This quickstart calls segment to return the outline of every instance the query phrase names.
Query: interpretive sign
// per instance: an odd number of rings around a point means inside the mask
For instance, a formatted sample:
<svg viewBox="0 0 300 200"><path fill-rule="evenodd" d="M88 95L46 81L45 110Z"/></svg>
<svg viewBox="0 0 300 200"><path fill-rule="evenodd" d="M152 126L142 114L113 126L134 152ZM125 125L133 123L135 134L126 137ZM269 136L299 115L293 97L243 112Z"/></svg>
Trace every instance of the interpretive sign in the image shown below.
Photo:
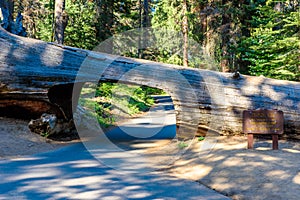
<svg viewBox="0 0 300 200"><path fill-rule="evenodd" d="M252 149L253 147L253 134L272 134L273 145L273 149L278 149L278 134L283 134L284 128L284 119L283 112L278 110L257 109L259 110L247 110L243 111L243 132L248 134L248 148Z"/></svg>
<svg viewBox="0 0 300 200"><path fill-rule="evenodd" d="M284 123L283 112L278 110L247 110L243 112L243 131L244 133L263 134L283 134L283 125Z"/></svg>

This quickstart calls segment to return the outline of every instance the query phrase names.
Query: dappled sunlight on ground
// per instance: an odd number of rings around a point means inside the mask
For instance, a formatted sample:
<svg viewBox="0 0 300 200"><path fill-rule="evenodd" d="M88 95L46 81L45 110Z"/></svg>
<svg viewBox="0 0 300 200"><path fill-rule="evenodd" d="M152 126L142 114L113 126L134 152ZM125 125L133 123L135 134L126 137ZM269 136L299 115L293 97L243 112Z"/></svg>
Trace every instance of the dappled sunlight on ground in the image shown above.
<svg viewBox="0 0 300 200"><path fill-rule="evenodd" d="M202 152L198 150L202 143L195 140L191 147L181 159L175 162L174 166L168 170L173 176L195 180L234 199L247 199L251 200L268 199L298 199L300 195L300 178L299 169L300 163L300 147L299 142L291 141L279 140L279 150L272 150L272 141L260 138L255 140L254 146L254 150L247 150L247 136L236 136L232 137L219 137L218 142L215 147L211 152Z"/></svg>
<svg viewBox="0 0 300 200"><path fill-rule="evenodd" d="M217 143L212 150L200 151L205 141L198 141L196 137L189 148L179 148L177 140L153 140L119 141L114 143L122 150L130 152L140 154L149 168L151 165L151 170L163 177L170 175L180 178L180 183L175 180L170 186L174 188L181 188L183 184L187 187L191 182L183 183L183 179L198 181L203 184L234 199L258 200L262 199L291 200L298 200L300 193L300 143L295 141L279 140L279 150L272 150L272 141L268 139L255 138L254 150L247 150L247 136L236 136L232 137L216 137ZM115 171L102 165L83 149L73 149L57 151L56 156L45 154L26 157L21 157L11 160L2 160L0 170L1 178L0 183L2 190L2 197L20 199L34 195L45 198L49 197L56 198L70 198L77 199L99 197L104 200L105 197L123 199L122 193L126 193L131 198L153 198L161 195L172 196L168 193L163 191L149 191L149 187L154 188L157 177L152 176L146 177L149 183L140 180L130 176L125 178ZM141 159L129 159L121 156L117 153L120 162L119 167L140 167ZM25 147L30 149L36 147L30 145L33 141L29 140ZM110 160L113 153L105 151L106 155ZM128 182L133 184L121 185L120 181ZM166 180L162 179L158 181L162 184ZM182 193L183 197L191 194ZM103 145L101 149L108 149ZM174 181L169 177L167 181ZM198 195L193 196L196 200Z"/></svg>
<svg viewBox="0 0 300 200"><path fill-rule="evenodd" d="M192 199L198 200L215 199L225 199L227 198L195 182L171 177L166 174L143 173L129 174L125 174L120 171L113 169L102 164L98 161L84 148L82 144L77 144L55 151L27 157L0 161L0 199L96 199Z"/></svg>

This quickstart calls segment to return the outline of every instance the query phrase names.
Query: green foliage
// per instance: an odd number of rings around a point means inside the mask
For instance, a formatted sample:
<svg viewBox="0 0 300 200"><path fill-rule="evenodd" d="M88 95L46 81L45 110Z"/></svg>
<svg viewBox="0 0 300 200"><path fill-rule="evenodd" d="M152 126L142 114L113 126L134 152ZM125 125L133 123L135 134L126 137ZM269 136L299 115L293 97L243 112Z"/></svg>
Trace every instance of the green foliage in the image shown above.
<svg viewBox="0 0 300 200"><path fill-rule="evenodd" d="M119 115L116 111L124 113L129 116L148 111L150 107L154 104L154 99L149 95L163 94L162 90L145 86L137 86L105 82L101 82L97 87L94 95L90 95L94 91L88 88L84 88L82 92L82 96L80 99L80 105L90 110L90 115L97 118L98 121L101 126L107 127L113 124L116 120L116 115ZM86 96L95 96L94 99Z"/></svg>
<svg viewBox="0 0 300 200"><path fill-rule="evenodd" d="M100 83L98 88L96 90L95 95L96 97L100 96L104 97L111 98L112 92L113 90L116 86L116 84L108 82L102 82L104 83Z"/></svg>
<svg viewBox="0 0 300 200"><path fill-rule="evenodd" d="M268 1L266 5L259 6L256 10L256 14L251 21L253 28L252 28L250 37L244 37L240 44L238 49L243 60L250 63L248 71L249 75L263 75L267 77L279 79L300 81L300 70L299 72L300 61L299 57L300 53L300 40L299 36L300 32L300 27L299 12L296 10L285 8L287 5L282 3L281 7L286 10L278 11L274 10L274 4L279 2Z"/></svg>
<svg viewBox="0 0 300 200"><path fill-rule="evenodd" d="M177 32L181 32L181 24L182 14L181 10L182 8L181 1L177 0L162 0L157 3L155 8L155 12L153 12L152 22L152 26L154 30L159 29L163 26L163 30L156 33L154 33L158 43L163 45L154 52L152 50L152 54L155 54L155 61L167 63L172 64L183 65L182 46L182 41L174 41L174 38L169 38L169 36L174 37ZM172 33L169 35L163 33L163 31ZM178 38L182 38L182 36L178 35ZM160 36L164 35L164 37Z"/></svg>
<svg viewBox="0 0 300 200"><path fill-rule="evenodd" d="M53 0L48 1L44 0L41 1L41 6L42 12L40 16L39 14L39 20L36 20L36 26L38 30L36 34L36 37L42 40L47 41L53 41L54 35L53 29L54 17L54 7L55 1Z"/></svg>
<svg viewBox="0 0 300 200"><path fill-rule="evenodd" d="M114 123L115 122L115 118L114 117L111 113L111 109L112 105L110 103L106 102L97 101L94 105L95 105L95 109L96 115L98 122L101 126L107 127Z"/></svg>
<svg viewBox="0 0 300 200"><path fill-rule="evenodd" d="M157 4L155 8L156 8L154 14L153 12L152 25L154 27L164 27L171 30L175 30L180 31L181 29L181 23L180 19L182 18L181 11L182 5L181 7L180 1L176 0L159 0Z"/></svg>
<svg viewBox="0 0 300 200"><path fill-rule="evenodd" d="M188 56L189 66L195 68L201 68L218 70L217 62L220 62L220 34L217 28L221 26L220 14L214 14L217 12L217 8L212 7L211 2L203 1L187 0L187 10L186 15L188 19L188 33L189 37L188 42ZM156 61L172 64L183 65L183 34L182 32L183 28L182 19L184 18L183 5L183 1L177 0L176 1L170 0L160 0L157 4L153 13L152 24L153 28L160 28L175 33L180 33L178 34L170 34L174 38L168 38L164 40L165 34L158 33L156 37L159 44L162 44L158 52L155 57ZM207 24L207 27L204 27L203 24ZM164 38L160 38L161 34ZM209 22L210 18L212 22Z"/></svg>
<svg viewBox="0 0 300 200"><path fill-rule="evenodd" d="M65 31L65 45L67 45L87 49L93 49L98 43L96 36L96 32L95 25L97 22L95 21L96 11L95 4L93 1L85 0L66 0L66 11L68 18L68 24ZM30 37L37 38L46 41L53 41L54 5L55 1L53 0L48 1L42 0L27 0L20 3L21 10L24 16L24 24Z"/></svg>
<svg viewBox="0 0 300 200"><path fill-rule="evenodd" d="M68 24L65 31L65 45L67 45L87 49L93 49L98 43L96 36L96 30L95 26L96 20L95 22L96 12L95 4L91 1L85 0L87 1L79 0L66 0L66 10L68 14Z"/></svg>
<svg viewBox="0 0 300 200"><path fill-rule="evenodd" d="M114 10L115 10L114 15L115 22L114 27L114 33L119 33L140 27L140 19L139 0L122 0L124 1L119 1L115 3Z"/></svg>
<svg viewBox="0 0 300 200"><path fill-rule="evenodd" d="M182 149L188 147L188 144L184 142L180 142L178 145L179 148Z"/></svg>
<svg viewBox="0 0 300 200"><path fill-rule="evenodd" d="M228 1L187 0L187 12L189 31L189 66L193 67L211 69L219 69L221 64L233 70L239 70L243 73L254 75L262 75L273 78L300 81L300 63L299 55L300 43L299 39L300 29L299 2L295 1L260 0ZM86 49L92 49L100 42L113 35L142 26L141 10L143 1L135 0L112 1L108 0L99 1L83 0L66 0L66 12L68 16L68 24L65 31L65 44ZM142 58L155 61L183 65L182 51L183 43L174 38L183 38L180 34L175 37L171 32L177 33L182 31L183 5L183 0L158 0L149 2L152 12L150 12L151 25L156 31L151 32L156 44L161 45L156 47L145 47L141 49L129 47L119 55ZM24 16L23 22L29 37L37 38L46 41L53 41L53 20L54 0L24 0L15 2L15 11L14 18L19 10ZM138 37L135 32L129 40ZM125 40L124 44L128 45L131 41Z"/></svg>
<svg viewBox="0 0 300 200"><path fill-rule="evenodd" d="M133 115L138 113L147 111L150 107L150 106L154 104L154 100L148 95L147 94L147 90L143 89L142 87L130 85L118 84L113 84L115 83L110 84L110 87L107 87L108 84L106 84L100 83L98 90L100 91L98 92L107 95L105 96L101 96L108 98L112 105L117 107L117 108L122 110L126 113L130 115Z"/></svg>
<svg viewBox="0 0 300 200"><path fill-rule="evenodd" d="M50 134L48 133L50 132L45 132L40 135L43 137L48 138Z"/></svg>
<svg viewBox="0 0 300 200"><path fill-rule="evenodd" d="M156 88L154 88L146 86L141 86L141 89L146 92L144 93L147 95L166 95L166 92L160 89Z"/></svg>

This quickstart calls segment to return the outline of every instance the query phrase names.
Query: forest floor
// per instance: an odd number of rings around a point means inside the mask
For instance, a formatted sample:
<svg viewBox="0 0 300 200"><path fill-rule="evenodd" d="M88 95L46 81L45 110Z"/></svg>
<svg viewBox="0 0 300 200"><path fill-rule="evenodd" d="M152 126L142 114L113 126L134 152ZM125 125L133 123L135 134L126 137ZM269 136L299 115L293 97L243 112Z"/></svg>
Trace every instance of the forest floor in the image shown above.
<svg viewBox="0 0 300 200"><path fill-rule="evenodd" d="M271 150L272 141L270 140L255 138L254 150L247 150L247 138L244 136L236 136L232 137L218 137L217 142L213 149L209 151L200 151L201 147L204 143L195 140L180 159L158 173L166 173L181 178L197 181L233 199L257 200L262 199L281 199L298 200L300 195L300 141L279 140L279 150ZM80 140L56 141L46 139L30 132L27 126L28 121L5 118L0 118L0 159L9 159L49 151L78 142Z"/></svg>

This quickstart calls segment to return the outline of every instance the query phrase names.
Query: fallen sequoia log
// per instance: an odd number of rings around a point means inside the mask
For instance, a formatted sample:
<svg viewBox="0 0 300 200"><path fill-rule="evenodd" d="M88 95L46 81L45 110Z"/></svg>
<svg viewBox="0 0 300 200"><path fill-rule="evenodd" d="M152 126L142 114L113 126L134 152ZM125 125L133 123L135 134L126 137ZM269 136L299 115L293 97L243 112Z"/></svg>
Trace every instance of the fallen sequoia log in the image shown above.
<svg viewBox="0 0 300 200"><path fill-rule="evenodd" d="M72 104L77 106L78 91L73 89L75 83L76 89L81 88L84 82L108 81L142 85L163 89L171 95L176 110L177 136L182 138L192 137L197 133L205 134L209 130L222 134L237 134L242 133L242 110L263 108L283 110L285 118L285 134L294 135L300 134L300 83L295 82L275 80L262 77L254 77L237 74L222 73L205 70L186 68L178 66L122 57L53 44L13 35L0 28L0 77L0 112L8 116L37 118L44 113L52 113L68 122L73 117Z"/></svg>

